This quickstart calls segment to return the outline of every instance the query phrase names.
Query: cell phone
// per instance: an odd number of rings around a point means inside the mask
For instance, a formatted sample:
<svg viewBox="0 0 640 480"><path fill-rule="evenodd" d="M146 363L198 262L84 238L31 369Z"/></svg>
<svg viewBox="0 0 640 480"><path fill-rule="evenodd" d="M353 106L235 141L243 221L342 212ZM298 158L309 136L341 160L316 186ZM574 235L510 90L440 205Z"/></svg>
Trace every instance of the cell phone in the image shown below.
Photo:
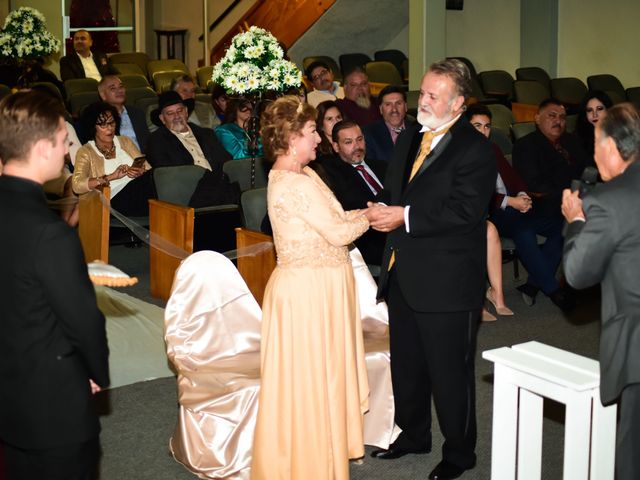
<svg viewBox="0 0 640 480"><path fill-rule="evenodd" d="M132 164L131 167L134 168L143 168L146 160L146 158L145 156L141 156L134 159Z"/></svg>

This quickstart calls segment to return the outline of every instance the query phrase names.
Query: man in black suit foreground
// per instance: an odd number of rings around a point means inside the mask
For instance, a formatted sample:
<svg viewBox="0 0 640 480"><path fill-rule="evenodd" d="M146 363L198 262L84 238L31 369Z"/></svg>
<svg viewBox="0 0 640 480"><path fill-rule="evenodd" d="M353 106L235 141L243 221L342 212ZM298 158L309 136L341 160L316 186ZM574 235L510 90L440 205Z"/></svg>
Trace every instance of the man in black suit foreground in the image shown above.
<svg viewBox="0 0 640 480"><path fill-rule="evenodd" d="M0 181L0 214L4 230L0 238L0 367L0 440L4 445L6 466L9 479L89 479L95 477L99 454L99 422L93 406L92 394L109 384L107 343L104 318L97 307L94 290L87 273L87 268L76 232L48 208L42 188L43 183L60 175L68 148L63 104L43 92L20 92L5 98L0 104L0 155L4 168Z"/></svg>
<svg viewBox="0 0 640 480"><path fill-rule="evenodd" d="M371 454L377 458L392 459L411 453L428 453L431 449L431 397L434 402L444 440L442 460L428 476L433 480L455 479L476 465L475 373L474 366L477 327L482 309L486 282L486 217L496 178L496 163L490 142L461 115L470 91L470 75L466 66L458 60L449 59L432 64L422 80L418 109L418 121L423 127L405 130L398 140L380 199L389 206L377 205L372 227L388 233L379 283L379 297L386 299L389 307L391 364L396 423L403 431L388 450L377 450Z"/></svg>
<svg viewBox="0 0 640 480"><path fill-rule="evenodd" d="M640 166L637 161L640 154L640 116L635 107L628 103L618 105L608 110L605 117L598 122L595 131L595 160L600 174L605 183L597 186L581 200L577 191L563 190L562 212L568 223L563 263L566 279L574 288L585 288L602 283L602 328L600 346L600 392L603 405L620 402L620 418L617 435L616 462L616 479L621 480L640 479L640 345L640 304L638 272L640 268L640 217L636 211L640 201Z"/></svg>
<svg viewBox="0 0 640 480"><path fill-rule="evenodd" d="M358 124L349 120L343 120L334 125L332 132L333 147L336 154L323 157L320 163L326 174L326 181L345 211L350 210L367 208L367 202L374 200L376 196L382 189L383 181L386 171L386 164L377 160L366 158L366 145L362 131ZM385 234L371 229L354 242L361 252L366 263L373 265L380 265L385 239Z"/></svg>

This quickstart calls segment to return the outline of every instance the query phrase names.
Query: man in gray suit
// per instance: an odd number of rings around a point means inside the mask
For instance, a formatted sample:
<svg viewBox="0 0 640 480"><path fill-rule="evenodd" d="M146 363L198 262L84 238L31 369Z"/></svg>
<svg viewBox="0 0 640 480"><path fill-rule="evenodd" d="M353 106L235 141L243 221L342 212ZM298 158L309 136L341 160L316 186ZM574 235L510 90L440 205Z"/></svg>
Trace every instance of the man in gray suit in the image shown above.
<svg viewBox="0 0 640 480"><path fill-rule="evenodd" d="M601 400L604 405L616 402L620 404L620 420L617 436L616 459L616 479L621 480L640 479L640 352L640 228L640 217L636 211L640 201L640 165L636 160L640 154L640 113L629 103L612 107L597 125L595 132L595 158L601 177L607 183L599 185L581 201L577 192L563 191L562 213L569 223L564 250L564 270L567 281L575 288L583 288L602 283L602 330L600 344Z"/></svg>

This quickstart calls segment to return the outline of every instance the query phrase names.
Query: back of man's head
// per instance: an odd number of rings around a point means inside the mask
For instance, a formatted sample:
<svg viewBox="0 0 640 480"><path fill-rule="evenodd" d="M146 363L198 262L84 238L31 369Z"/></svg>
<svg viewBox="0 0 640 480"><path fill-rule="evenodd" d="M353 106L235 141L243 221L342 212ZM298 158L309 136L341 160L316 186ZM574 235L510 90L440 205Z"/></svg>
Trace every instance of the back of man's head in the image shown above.
<svg viewBox="0 0 640 480"><path fill-rule="evenodd" d="M12 161L26 161L35 143L43 138L55 143L55 135L59 128L61 119L64 115L64 107L61 102L50 95L37 91L26 91L13 94L6 97L0 102L0 159L4 165Z"/></svg>
<svg viewBox="0 0 640 480"><path fill-rule="evenodd" d="M597 127L600 131L602 137L607 137L612 138L623 160L628 161L635 161L638 157L640 150L640 115L636 107L630 103L622 103L608 109L604 118L599 121Z"/></svg>

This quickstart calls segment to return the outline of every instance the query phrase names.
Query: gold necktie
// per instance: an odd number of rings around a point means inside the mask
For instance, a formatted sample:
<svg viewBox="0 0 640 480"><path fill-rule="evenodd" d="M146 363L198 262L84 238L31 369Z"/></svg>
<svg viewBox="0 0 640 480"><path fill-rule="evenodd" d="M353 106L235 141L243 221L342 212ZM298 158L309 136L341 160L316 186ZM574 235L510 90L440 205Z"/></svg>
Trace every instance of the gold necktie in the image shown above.
<svg viewBox="0 0 640 480"><path fill-rule="evenodd" d="M434 138L445 133L449 130L450 126L449 126L437 131L427 131L423 133L423 138L422 138L419 152L413 164L409 179L409 183L419 170L431 150L431 145ZM395 249L392 252L387 271L390 271L395 262Z"/></svg>
<svg viewBox="0 0 640 480"><path fill-rule="evenodd" d="M437 131L428 131L424 132L419 152L413 164L409 179L409 183L417 173L427 157L431 150L431 145L434 138L447 132L450 127L446 127L442 129Z"/></svg>

